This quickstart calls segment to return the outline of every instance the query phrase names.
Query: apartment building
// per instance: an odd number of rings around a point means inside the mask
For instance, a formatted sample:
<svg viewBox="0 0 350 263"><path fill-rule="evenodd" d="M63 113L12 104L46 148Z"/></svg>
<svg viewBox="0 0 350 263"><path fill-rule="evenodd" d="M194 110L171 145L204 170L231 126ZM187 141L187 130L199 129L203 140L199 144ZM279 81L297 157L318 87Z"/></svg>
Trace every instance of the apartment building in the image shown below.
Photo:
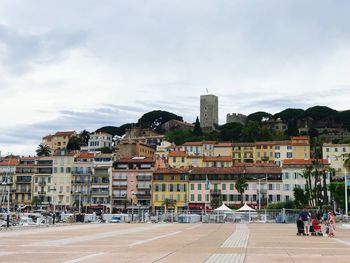
<svg viewBox="0 0 350 263"><path fill-rule="evenodd" d="M130 209L131 203L132 201L139 209L148 210L151 208L151 192L152 178L155 167L155 161L153 158L139 157L134 157L130 158L125 158L115 161L114 168L112 174L112 201L113 207L116 210L122 211L126 209Z"/></svg>
<svg viewBox="0 0 350 263"><path fill-rule="evenodd" d="M136 156L153 157L155 153L155 148L152 147L147 144L138 142L131 142L125 141L116 145L116 159L118 159Z"/></svg>
<svg viewBox="0 0 350 263"><path fill-rule="evenodd" d="M53 161L52 157L38 157L36 165L36 170L34 175L33 188L33 192L32 194L33 198L33 202L43 205L48 205L52 203L52 195L54 195L52 192L55 186L52 179L53 169Z"/></svg>
<svg viewBox="0 0 350 263"><path fill-rule="evenodd" d="M294 188L300 188L305 190L306 180L303 176L304 169L312 164L313 159L287 159L283 161L282 171L283 177L283 200L281 201L286 201L293 200L294 196L293 192ZM320 165L319 169L329 167L329 164L327 160L320 160ZM327 184L329 184L330 180L330 174L326 168ZM314 180L312 178L312 184L314 184Z"/></svg>
<svg viewBox="0 0 350 263"><path fill-rule="evenodd" d="M21 207L28 206L32 206L32 193L33 189L32 188L34 175L36 172L36 157L23 157L20 158L16 168L15 180L14 199L15 203L18 203Z"/></svg>
<svg viewBox="0 0 350 263"><path fill-rule="evenodd" d="M15 200L15 195L16 185L14 184L16 171L16 167L18 163L18 158L16 157L11 156L11 157L4 158L0 160L0 177L1 181L0 188L0 195L1 193L0 200L0 205L4 207L6 206L8 199L8 193L9 195L9 201L12 205L13 200Z"/></svg>
<svg viewBox="0 0 350 263"><path fill-rule="evenodd" d="M213 156L228 156L232 157L233 156L232 147L232 143L226 143L220 142L222 143L216 143L214 146L214 152Z"/></svg>
<svg viewBox="0 0 350 263"><path fill-rule="evenodd" d="M92 190L91 192L92 178L93 164L95 153L87 153L83 152L75 156L73 165L72 174L72 202L76 204L82 203L81 204L82 211L87 211L87 209L91 204L91 198Z"/></svg>
<svg viewBox="0 0 350 263"><path fill-rule="evenodd" d="M252 163L256 162L256 147L255 143L232 143L232 152L233 162L236 163Z"/></svg>
<svg viewBox="0 0 350 263"><path fill-rule="evenodd" d="M188 155L195 155L214 156L214 145L217 143L214 141L202 141L198 142L187 142L182 145L181 149L182 151L186 151Z"/></svg>
<svg viewBox="0 0 350 263"><path fill-rule="evenodd" d="M323 159L325 159L329 162L331 169L332 167L335 171L335 175L338 177L344 177L345 171L344 165L344 161L350 156L350 145L348 144L338 144L324 143L322 149L322 153Z"/></svg>
<svg viewBox="0 0 350 263"><path fill-rule="evenodd" d="M91 191L91 207L89 208L96 209L100 209L106 212L111 210L111 206L110 201L112 185L111 186L112 170L113 158L112 154L97 154L94 158L93 163Z"/></svg>
<svg viewBox="0 0 350 263"><path fill-rule="evenodd" d="M50 147L52 155L56 150L65 149L66 149L67 146L70 138L74 136L77 136L77 133L74 131L65 131L63 132L57 132L53 135L50 135L43 137L42 142L42 144Z"/></svg>
<svg viewBox="0 0 350 263"><path fill-rule="evenodd" d="M107 148L111 149L113 144L113 136L110 134L103 132L97 132L90 134L90 139L89 137L88 145L81 148L82 151L94 152L98 151L102 148Z"/></svg>
<svg viewBox="0 0 350 263"><path fill-rule="evenodd" d="M253 206L257 207L259 202L259 192L260 194L260 202L266 205L266 200L268 197L268 202L277 202L282 200L283 193L282 190L282 169L273 164L252 164L238 165L231 167L218 168L214 167L203 167L193 168L189 175L189 209L200 209L211 208L213 204L223 202L230 205L239 205L241 201L241 197L235 188L236 181L240 176L244 176L247 180L248 186L243 195L243 201ZM206 186L208 182L209 187Z"/></svg>
<svg viewBox="0 0 350 263"><path fill-rule="evenodd" d="M153 176L152 187L153 191L152 200L152 210L172 211L179 212L183 211L187 209L188 203L188 169L180 168L164 168L162 169L158 169L154 172Z"/></svg>

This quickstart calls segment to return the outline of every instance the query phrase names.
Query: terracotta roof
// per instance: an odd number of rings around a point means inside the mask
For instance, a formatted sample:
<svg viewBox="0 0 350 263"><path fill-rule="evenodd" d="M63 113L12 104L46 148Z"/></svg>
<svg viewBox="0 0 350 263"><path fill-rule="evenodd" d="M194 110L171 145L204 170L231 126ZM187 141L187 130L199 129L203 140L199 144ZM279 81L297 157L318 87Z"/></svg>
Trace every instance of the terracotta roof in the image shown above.
<svg viewBox="0 0 350 263"><path fill-rule="evenodd" d="M204 156L204 160L205 162L218 161L224 161L228 162L232 161L232 157L230 156L206 156L205 158Z"/></svg>
<svg viewBox="0 0 350 263"><path fill-rule="evenodd" d="M313 160L314 161L316 160L314 159L285 159L287 160L283 160L283 166L288 165L298 165L302 166L311 165ZM324 159L323 160L319 160L321 164L325 165L329 165L328 160Z"/></svg>
<svg viewBox="0 0 350 263"><path fill-rule="evenodd" d="M168 156L171 157L186 157L187 155L186 151L172 151L170 152L169 152Z"/></svg>
<svg viewBox="0 0 350 263"><path fill-rule="evenodd" d="M52 135L48 135L44 137L43 138L43 139L50 140L55 136Z"/></svg>
<svg viewBox="0 0 350 263"><path fill-rule="evenodd" d="M329 143L325 143L324 142L323 147L349 147L350 145L350 144L335 144Z"/></svg>
<svg viewBox="0 0 350 263"><path fill-rule="evenodd" d="M309 136L292 136L291 139L294 140L309 140Z"/></svg>
<svg viewBox="0 0 350 263"><path fill-rule="evenodd" d="M217 147L232 147L232 143L218 143L213 146Z"/></svg>
<svg viewBox="0 0 350 263"><path fill-rule="evenodd" d="M88 159L96 157L95 156L95 154L93 153L83 152L79 154L76 158L84 159Z"/></svg>
<svg viewBox="0 0 350 263"><path fill-rule="evenodd" d="M244 147L251 147L255 146L255 143L249 142L246 142L242 143L232 143L232 146L235 147L239 146Z"/></svg>
<svg viewBox="0 0 350 263"><path fill-rule="evenodd" d="M189 169L185 168L159 168L161 169L157 169L154 173L155 174L181 174L188 173L189 171Z"/></svg>
<svg viewBox="0 0 350 263"><path fill-rule="evenodd" d="M137 158L129 157L124 157L126 158L122 158L116 161L116 163L146 163L151 163L155 162L154 159L150 157L146 157L141 159L140 157L140 159L136 157Z"/></svg>
<svg viewBox="0 0 350 263"><path fill-rule="evenodd" d="M18 159L14 159L13 158L9 159L2 159L0 162L0 166L13 166L18 165Z"/></svg>
<svg viewBox="0 0 350 263"><path fill-rule="evenodd" d="M251 166L235 166L233 167L223 167L225 168L219 167L221 168L213 167L196 167L192 168L191 174L244 174L242 173L249 174L279 174L283 173L281 168L276 166L271 167Z"/></svg>
<svg viewBox="0 0 350 263"><path fill-rule="evenodd" d="M283 141L275 141L275 145L291 145L292 143L292 141L290 140L285 140Z"/></svg>
<svg viewBox="0 0 350 263"><path fill-rule="evenodd" d="M214 144L217 142L215 141L199 141L197 142L186 142L182 145L185 146L201 146L205 144Z"/></svg>
<svg viewBox="0 0 350 263"><path fill-rule="evenodd" d="M76 132L74 131L66 131L62 132L55 132L57 133L53 136L61 137L62 136L70 136L74 134Z"/></svg>

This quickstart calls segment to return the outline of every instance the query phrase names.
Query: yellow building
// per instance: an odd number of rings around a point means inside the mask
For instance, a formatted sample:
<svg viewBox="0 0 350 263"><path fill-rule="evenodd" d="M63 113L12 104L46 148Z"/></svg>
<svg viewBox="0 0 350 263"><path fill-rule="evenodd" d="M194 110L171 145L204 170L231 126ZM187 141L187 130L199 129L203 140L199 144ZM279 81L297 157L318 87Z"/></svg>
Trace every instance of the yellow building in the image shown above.
<svg viewBox="0 0 350 263"><path fill-rule="evenodd" d="M70 138L74 136L77 136L77 133L74 131L66 131L64 132L57 132L53 135L50 135L43 137L42 142L43 145L49 146L49 147L51 150L51 154L54 154L55 151L61 149L66 149L67 146Z"/></svg>
<svg viewBox="0 0 350 263"><path fill-rule="evenodd" d="M153 191L152 196L152 210L173 211L182 211L186 209L188 205L188 177L189 169L163 168L164 169L159 169L154 172L153 177L152 187Z"/></svg>
<svg viewBox="0 0 350 263"><path fill-rule="evenodd" d="M214 156L228 156L232 157L232 143L216 143L214 146Z"/></svg>
<svg viewBox="0 0 350 263"><path fill-rule="evenodd" d="M233 162L236 163L254 163L256 162L255 158L256 154L256 147L255 143L233 143L232 146L232 154Z"/></svg>
<svg viewBox="0 0 350 263"><path fill-rule="evenodd" d="M208 156L203 158L203 166L201 167L232 167L233 165L232 157L230 156L220 156L212 157Z"/></svg>
<svg viewBox="0 0 350 263"><path fill-rule="evenodd" d="M261 141L255 143L256 147L256 154L255 159L257 163L274 163L275 155L274 148L275 142L271 141Z"/></svg>
<svg viewBox="0 0 350 263"><path fill-rule="evenodd" d="M169 163L170 167L177 168L186 167L188 166L187 159L187 155L186 151L171 151L168 155L168 165Z"/></svg>
<svg viewBox="0 0 350 263"><path fill-rule="evenodd" d="M296 137L291 137L291 144L293 148L293 158L296 159L310 159L310 144L309 137L307 136L294 136Z"/></svg>

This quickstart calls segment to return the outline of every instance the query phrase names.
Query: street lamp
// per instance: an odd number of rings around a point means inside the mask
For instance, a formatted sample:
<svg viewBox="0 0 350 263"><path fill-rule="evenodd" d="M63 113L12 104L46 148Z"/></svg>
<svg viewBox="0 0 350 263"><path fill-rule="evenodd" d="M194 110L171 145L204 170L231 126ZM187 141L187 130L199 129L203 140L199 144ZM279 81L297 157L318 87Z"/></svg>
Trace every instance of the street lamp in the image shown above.
<svg viewBox="0 0 350 263"><path fill-rule="evenodd" d="M55 224L56 211L56 207L54 199L54 196L52 196L53 212L53 224ZM50 192L56 192L56 188L55 186L50 188Z"/></svg>
<svg viewBox="0 0 350 263"><path fill-rule="evenodd" d="M78 211L80 215L81 209L81 192L77 190L74 192L77 194L79 194L79 200Z"/></svg>
<svg viewBox="0 0 350 263"><path fill-rule="evenodd" d="M347 170L345 167L345 179L344 177L345 181L345 215L347 219L348 216L348 196L347 189L348 191L347 180Z"/></svg>
<svg viewBox="0 0 350 263"><path fill-rule="evenodd" d="M258 203L259 201L258 208L260 211L261 207L261 192L260 194L261 188L261 180L264 180L268 178L257 178L253 177L253 179L258 180Z"/></svg>
<svg viewBox="0 0 350 263"><path fill-rule="evenodd" d="M131 200L132 210L132 220L131 218L132 224L134 220L133 219L134 219L134 215L133 211L134 207L133 205L134 203L134 199L135 193L133 192L131 193L132 197Z"/></svg>

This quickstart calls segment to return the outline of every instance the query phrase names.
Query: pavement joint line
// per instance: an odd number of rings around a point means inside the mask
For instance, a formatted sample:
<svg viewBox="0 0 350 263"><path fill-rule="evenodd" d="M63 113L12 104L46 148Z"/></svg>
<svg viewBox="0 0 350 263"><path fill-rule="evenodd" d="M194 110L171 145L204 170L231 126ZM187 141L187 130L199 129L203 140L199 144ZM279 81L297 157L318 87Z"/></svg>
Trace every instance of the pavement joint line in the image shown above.
<svg viewBox="0 0 350 263"><path fill-rule="evenodd" d="M174 232L167 234L159 236L144 240L138 241L129 245L129 247L131 247L142 244L154 241L155 240L156 240L167 237L175 235L184 232L182 231L177 231L175 232Z"/></svg>
<svg viewBox="0 0 350 263"><path fill-rule="evenodd" d="M190 230L200 227L202 225L198 225L191 227L185 229Z"/></svg>
<svg viewBox="0 0 350 263"><path fill-rule="evenodd" d="M43 247L52 246L57 246L68 245L76 243L90 241L94 241L100 239L127 234L131 234L135 233L154 229L162 227L162 225L155 225L150 228L151 229L144 227L138 227L133 229L133 228L123 230L109 231L90 235L86 235L75 237L71 237L62 239L46 241L43 241L31 244L22 245L22 247L26 247L45 246Z"/></svg>
<svg viewBox="0 0 350 263"><path fill-rule="evenodd" d="M223 263L227 262L234 263L243 263L244 261L244 255L235 253L231 253L233 254L212 254L210 258L205 262L208 263Z"/></svg>
<svg viewBox="0 0 350 263"><path fill-rule="evenodd" d="M99 256L106 254L102 252L98 253L92 254L85 256L75 259L66 261L63 263L74 263L81 262L87 259L93 258Z"/></svg>
<svg viewBox="0 0 350 263"><path fill-rule="evenodd" d="M337 238L333 238L333 240L335 240L337 242L344 244L348 246L350 246L350 243L343 240Z"/></svg>

